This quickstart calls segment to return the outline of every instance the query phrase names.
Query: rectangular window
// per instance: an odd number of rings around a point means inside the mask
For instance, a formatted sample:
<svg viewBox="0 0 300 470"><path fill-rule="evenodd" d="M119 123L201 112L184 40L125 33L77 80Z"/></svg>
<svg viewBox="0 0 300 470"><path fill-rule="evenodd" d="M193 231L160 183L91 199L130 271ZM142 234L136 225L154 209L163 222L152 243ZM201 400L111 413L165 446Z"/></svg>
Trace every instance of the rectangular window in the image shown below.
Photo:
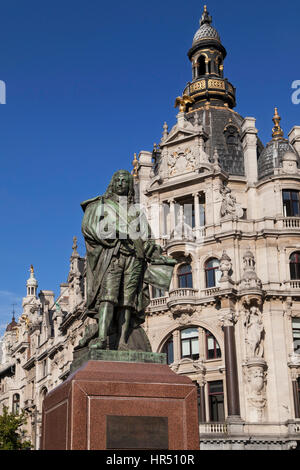
<svg viewBox="0 0 300 470"><path fill-rule="evenodd" d="M199 359L199 345L198 330L195 328L190 328L181 331L181 354L182 358L187 358L187 357L192 359L195 360Z"/></svg>
<svg viewBox="0 0 300 470"><path fill-rule="evenodd" d="M299 191L285 190L283 192L283 204L284 216L287 217L298 217L300 216L299 203Z"/></svg>
<svg viewBox="0 0 300 470"><path fill-rule="evenodd" d="M300 354L300 318L292 318L292 324L293 338L294 352Z"/></svg>
<svg viewBox="0 0 300 470"><path fill-rule="evenodd" d="M42 364L42 377L45 377L47 374L47 359L45 359Z"/></svg>
<svg viewBox="0 0 300 470"><path fill-rule="evenodd" d="M209 403L210 421L215 422L223 422L225 418L224 407L224 398L223 385L223 381L216 381L212 382L208 382L208 393Z"/></svg>
<svg viewBox="0 0 300 470"><path fill-rule="evenodd" d="M164 297L165 295L165 291L163 289L157 288L153 286L152 287L152 298L157 298Z"/></svg>
<svg viewBox="0 0 300 470"><path fill-rule="evenodd" d="M207 359L216 359L221 357L221 352L220 347L214 336L208 332L206 333L207 343Z"/></svg>

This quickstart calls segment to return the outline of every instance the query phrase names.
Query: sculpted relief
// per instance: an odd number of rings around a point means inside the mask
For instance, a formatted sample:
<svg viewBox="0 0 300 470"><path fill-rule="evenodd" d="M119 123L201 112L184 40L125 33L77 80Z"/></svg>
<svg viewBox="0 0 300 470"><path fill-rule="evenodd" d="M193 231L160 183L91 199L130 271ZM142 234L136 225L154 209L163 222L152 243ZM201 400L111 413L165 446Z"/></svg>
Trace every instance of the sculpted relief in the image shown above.
<svg viewBox="0 0 300 470"><path fill-rule="evenodd" d="M168 170L169 176L173 176L177 174L186 173L184 172L194 171L196 167L196 158L195 151L192 152L189 148L182 149L181 147L178 147L177 150L169 154L168 159Z"/></svg>
<svg viewBox="0 0 300 470"><path fill-rule="evenodd" d="M245 323L246 333L246 349L248 358L252 358L257 357L262 358L264 351L264 342L263 337L264 329L262 319L262 315L259 309L255 306L251 306L246 312L246 319Z"/></svg>
<svg viewBox="0 0 300 470"><path fill-rule="evenodd" d="M231 216L235 217L240 218L243 216L243 210L240 205L236 202L236 198L233 195L231 190L228 186L224 184L223 188L221 188L220 192L222 199L221 207L220 212L221 217Z"/></svg>

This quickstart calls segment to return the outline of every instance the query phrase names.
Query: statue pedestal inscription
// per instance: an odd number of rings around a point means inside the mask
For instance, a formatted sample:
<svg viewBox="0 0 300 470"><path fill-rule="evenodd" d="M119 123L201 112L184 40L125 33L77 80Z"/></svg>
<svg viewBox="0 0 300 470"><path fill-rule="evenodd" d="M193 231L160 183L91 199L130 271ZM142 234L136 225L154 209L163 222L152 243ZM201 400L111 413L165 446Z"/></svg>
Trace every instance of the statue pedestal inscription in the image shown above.
<svg viewBox="0 0 300 470"><path fill-rule="evenodd" d="M49 393L44 400L43 409L43 427L42 450L137 450L142 449L199 450L199 437L196 387L189 378L177 375L165 364L153 363L89 360L78 369L62 384Z"/></svg>

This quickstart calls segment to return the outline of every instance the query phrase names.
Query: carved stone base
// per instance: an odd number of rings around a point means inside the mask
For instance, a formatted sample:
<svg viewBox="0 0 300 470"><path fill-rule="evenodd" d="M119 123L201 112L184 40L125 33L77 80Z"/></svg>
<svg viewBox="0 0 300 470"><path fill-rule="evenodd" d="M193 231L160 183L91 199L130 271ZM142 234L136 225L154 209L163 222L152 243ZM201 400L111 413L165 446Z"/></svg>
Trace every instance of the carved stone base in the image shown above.
<svg viewBox="0 0 300 470"><path fill-rule="evenodd" d="M261 422L265 419L266 395L265 387L266 385L266 375L267 365L266 361L262 358L252 358L247 360L246 365L246 378L248 385L248 396L247 400L249 409L248 418L249 422Z"/></svg>

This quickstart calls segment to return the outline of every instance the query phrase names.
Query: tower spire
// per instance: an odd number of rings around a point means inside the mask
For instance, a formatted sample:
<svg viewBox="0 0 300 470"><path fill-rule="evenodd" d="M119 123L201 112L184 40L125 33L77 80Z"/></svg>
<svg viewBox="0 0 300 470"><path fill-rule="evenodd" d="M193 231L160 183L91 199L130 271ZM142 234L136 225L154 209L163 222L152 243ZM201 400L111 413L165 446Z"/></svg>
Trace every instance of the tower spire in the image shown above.
<svg viewBox="0 0 300 470"><path fill-rule="evenodd" d="M209 14L207 10L207 6L205 4L204 6L204 10L201 17L200 22L200 26L202 26L204 24L209 24L209 26L212 22L212 18Z"/></svg>

